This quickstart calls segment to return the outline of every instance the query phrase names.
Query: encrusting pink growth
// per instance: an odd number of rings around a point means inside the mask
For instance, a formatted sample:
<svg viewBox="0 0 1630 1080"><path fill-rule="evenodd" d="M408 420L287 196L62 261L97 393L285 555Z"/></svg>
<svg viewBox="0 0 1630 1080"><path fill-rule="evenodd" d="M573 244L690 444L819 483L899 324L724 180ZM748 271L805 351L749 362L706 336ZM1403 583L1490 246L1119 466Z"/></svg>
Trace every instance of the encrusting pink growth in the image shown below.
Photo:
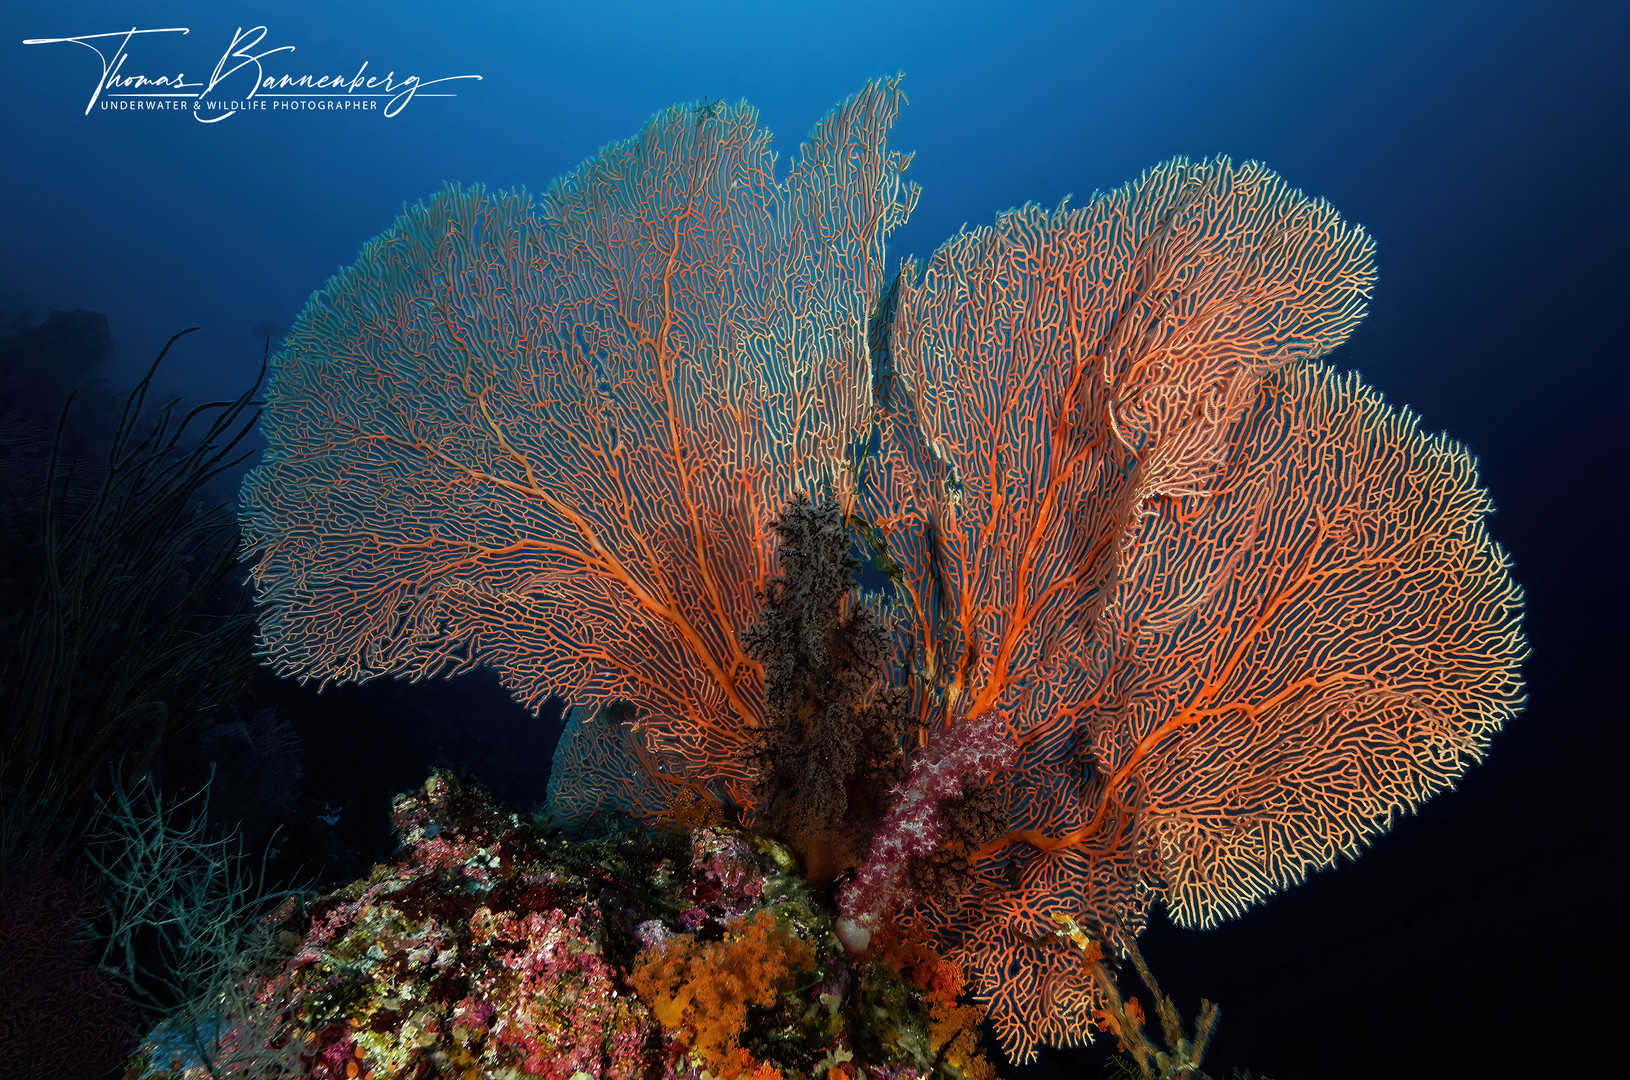
<svg viewBox="0 0 1630 1080"><path fill-rule="evenodd" d="M944 842L941 807L962 795L966 782L1012 768L1018 761L1018 745L1010 738L1000 714L993 710L946 731L913 760L905 783L872 840L868 856L853 879L839 891L837 935L851 955L865 954L871 938L885 916L904 907L911 889L904 879L910 864L930 856Z"/></svg>

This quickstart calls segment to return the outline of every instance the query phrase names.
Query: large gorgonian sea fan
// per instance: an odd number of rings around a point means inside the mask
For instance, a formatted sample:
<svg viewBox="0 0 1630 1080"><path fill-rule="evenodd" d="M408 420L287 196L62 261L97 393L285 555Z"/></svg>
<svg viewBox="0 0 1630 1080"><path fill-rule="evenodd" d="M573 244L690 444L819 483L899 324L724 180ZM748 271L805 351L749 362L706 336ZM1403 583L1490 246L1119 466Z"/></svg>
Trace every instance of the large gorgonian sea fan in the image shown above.
<svg viewBox="0 0 1630 1080"><path fill-rule="evenodd" d="M557 693L575 706L551 783L552 810L570 816L614 806L646 816L684 787L753 811L743 750L765 723L762 673L741 643L776 563L768 524L793 494L830 487L893 559L898 682L928 738L841 903L851 945L908 902L967 966L1010 1058L1085 1040L1099 995L1060 919L1115 944L1139 930L1156 900L1184 925L1208 926L1362 847L1397 816L1453 782L1521 704L1520 594L1482 523L1489 506L1467 452L1316 361L1357 325L1374 278L1369 237L1256 163L1171 161L1078 210L1023 208L950 240L922 272L885 281L882 243L916 201L884 139L902 100L896 79L871 85L817 126L782 182L750 107L676 107L588 162L544 197L451 188L405 215L311 301L277 360L266 413L267 459L244 483L244 531L257 563L265 654L280 671L326 682L391 674L416 678L491 665L529 706ZM961 845L967 888L914 897L904 865L937 853L923 844ZM937 808L972 782L1004 826L975 839L939 828ZM887 335L867 332L877 305L893 310ZM881 453L857 460L876 422Z"/></svg>
<svg viewBox="0 0 1630 1080"><path fill-rule="evenodd" d="M966 894L919 897L918 912L961 949L1010 1056L1085 1041L1098 994L1061 927L1070 919L1109 941L1139 932L1157 899L1181 925L1207 927L1361 848L1397 816L1454 782L1522 703L1520 595L1483 523L1490 506L1466 450L1312 359L1339 344L1359 321L1374 276L1369 237L1258 165L1174 160L1077 211L1025 208L946 243L917 282L899 286L877 483L861 489L861 507L888 536L911 607L898 650L928 676L911 680L924 721L940 727L938 762L984 747L990 723L1005 727L1018 759L990 783L1008 827L964 853L978 885ZM839 906L861 937L906 891L897 867L943 837L908 786ZM944 789L943 771L912 780Z"/></svg>
<svg viewBox="0 0 1630 1080"><path fill-rule="evenodd" d="M263 648L277 670L326 683L391 674L415 679L490 666L528 707L559 694L586 716L615 701L635 704L654 762L741 804L750 800L742 750L762 720L762 675L739 639L758 614L756 591L773 571L764 526L796 491L846 482L845 456L872 408L866 322L883 280L883 238L908 216L917 195L883 142L901 101L896 82L872 84L817 125L784 181L751 107L677 106L652 120L638 138L610 145L543 196L451 187L405 214L309 302L277 357L268 396L265 462L244 481L242 511L248 549L256 554Z"/></svg>

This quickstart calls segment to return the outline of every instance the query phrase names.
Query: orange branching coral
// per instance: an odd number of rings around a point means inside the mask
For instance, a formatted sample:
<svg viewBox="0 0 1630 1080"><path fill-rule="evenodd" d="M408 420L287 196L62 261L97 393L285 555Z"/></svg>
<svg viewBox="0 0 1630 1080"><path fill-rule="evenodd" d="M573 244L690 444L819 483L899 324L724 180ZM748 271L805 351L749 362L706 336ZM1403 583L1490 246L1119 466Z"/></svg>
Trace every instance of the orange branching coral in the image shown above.
<svg viewBox="0 0 1630 1080"><path fill-rule="evenodd" d="M1123 1026L1114 1012L1108 1009L1095 1009L1092 1013L1095 1024L1102 1030L1117 1038L1117 1048L1124 1052L1130 1049L1134 1040L1146 1022L1146 1015L1136 996L1125 999L1124 1014L1127 1018L1127 1029L1123 1031Z"/></svg>
<svg viewBox="0 0 1630 1080"><path fill-rule="evenodd" d="M666 1030L679 1033L707 1069L723 1078L754 1077L768 1067L756 1061L740 1042L748 1027L748 1006L772 1006L782 985L795 973L808 969L814 960L813 949L788 929L778 929L773 912L763 911L731 924L723 941L701 942L693 935L677 935L664 948L641 957L630 976L635 989Z"/></svg>
<svg viewBox="0 0 1630 1080"><path fill-rule="evenodd" d="M716 803L692 790L684 789L670 798L664 811L656 820L660 827L687 834L698 828L711 828L723 824L724 816Z"/></svg>

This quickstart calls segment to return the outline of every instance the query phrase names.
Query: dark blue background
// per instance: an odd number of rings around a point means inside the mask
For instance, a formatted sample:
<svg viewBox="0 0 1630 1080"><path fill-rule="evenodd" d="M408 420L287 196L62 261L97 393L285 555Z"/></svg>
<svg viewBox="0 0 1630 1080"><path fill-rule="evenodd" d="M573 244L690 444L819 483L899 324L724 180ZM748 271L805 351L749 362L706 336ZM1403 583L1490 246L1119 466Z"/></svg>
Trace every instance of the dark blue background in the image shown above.
<svg viewBox="0 0 1630 1080"><path fill-rule="evenodd" d="M893 250L925 257L942 238L1017 204L1114 187L1170 155L1256 157L1374 232L1381 275L1368 320L1333 358L1475 449L1500 511L1491 524L1528 592L1531 704L1459 787L1400 825L1354 865L1320 876L1217 932L1152 928L1146 948L1186 1011L1202 993L1224 1004L1212 1073L1240 1064L1275 1078L1506 1075L1546 1066L1562 1072L1623 1059L1608 1031L1621 1019L1625 885L1625 510L1627 97L1624 86L1630 4L1571 2L1181 2L1021 5L922 3L447 4L123 3L11 2L0 13L0 319L75 307L107 312L118 349L102 373L128 384L175 329L203 324L166 364L164 379L195 399L235 395L259 366L258 321L288 326L309 294L400 211L447 180L541 186L672 101L749 98L789 154L816 118L871 77L903 70L910 100L892 144L913 151L924 198ZM457 98L416 100L401 113L251 113L206 126L181 113L83 113L100 68L75 45L22 46L22 39L173 25L192 32L137 41L126 72L207 74L240 25L298 49L278 70L482 76L450 85ZM506 778L516 798L539 798L548 747L535 722L494 702L490 684L461 699L459 725L337 755L307 732L308 784L344 773L355 814L384 820L386 794L416 784L437 753L476 767L531 739L532 768ZM1037 1069L1079 1074L1080 1065L1052 1055Z"/></svg>

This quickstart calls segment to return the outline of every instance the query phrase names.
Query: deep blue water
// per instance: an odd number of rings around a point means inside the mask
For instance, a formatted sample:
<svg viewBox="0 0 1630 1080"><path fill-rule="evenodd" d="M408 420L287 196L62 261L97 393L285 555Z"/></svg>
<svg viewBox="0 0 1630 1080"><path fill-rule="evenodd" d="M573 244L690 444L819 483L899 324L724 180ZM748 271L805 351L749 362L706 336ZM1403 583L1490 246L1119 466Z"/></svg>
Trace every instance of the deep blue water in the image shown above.
<svg viewBox="0 0 1630 1080"><path fill-rule="evenodd" d="M195 400L236 395L260 364L256 324L288 327L311 292L411 203L449 180L538 188L673 101L750 99L789 156L812 123L870 77L904 71L910 100L890 143L918 154L910 172L924 196L892 251L923 256L959 228L1026 201L1082 200L1174 155L1257 158L1374 233L1381 276L1365 324L1332 358L1473 448L1500 511L1491 523L1528 595L1530 704L1483 765L1351 865L1317 877L1218 931L1150 930L1146 951L1186 1009L1203 994L1224 1004L1213 1074L1244 1064L1271 1077L1509 1075L1548 1061L1563 1069L1584 1061L1555 1043L1563 1030L1605 1055L1594 1014L1619 987L1626 850L1624 661L1626 449L1626 167L1630 162L1630 109L1621 68L1630 45L1630 5L1609 2L1109 3L560 4L298 3L10 3L0 12L0 322L78 307L107 313L116 349L100 373L128 385L176 329L202 325L165 364L162 380ZM263 24L283 70L481 78L443 83L456 97L414 99L392 118L377 112L248 112L206 125L184 112L88 111L100 61L81 45L22 45L24 39L181 27L132 41L125 71L206 78L239 29ZM541 771L548 741L486 686L460 699L458 725L425 720L387 751L370 741L307 761L309 784L345 774L351 814L381 829L387 795L416 784L437 757L502 771L501 746L529 745ZM525 800L534 775L509 756L500 791ZM1074 1067L1044 1058L1034 1076Z"/></svg>

